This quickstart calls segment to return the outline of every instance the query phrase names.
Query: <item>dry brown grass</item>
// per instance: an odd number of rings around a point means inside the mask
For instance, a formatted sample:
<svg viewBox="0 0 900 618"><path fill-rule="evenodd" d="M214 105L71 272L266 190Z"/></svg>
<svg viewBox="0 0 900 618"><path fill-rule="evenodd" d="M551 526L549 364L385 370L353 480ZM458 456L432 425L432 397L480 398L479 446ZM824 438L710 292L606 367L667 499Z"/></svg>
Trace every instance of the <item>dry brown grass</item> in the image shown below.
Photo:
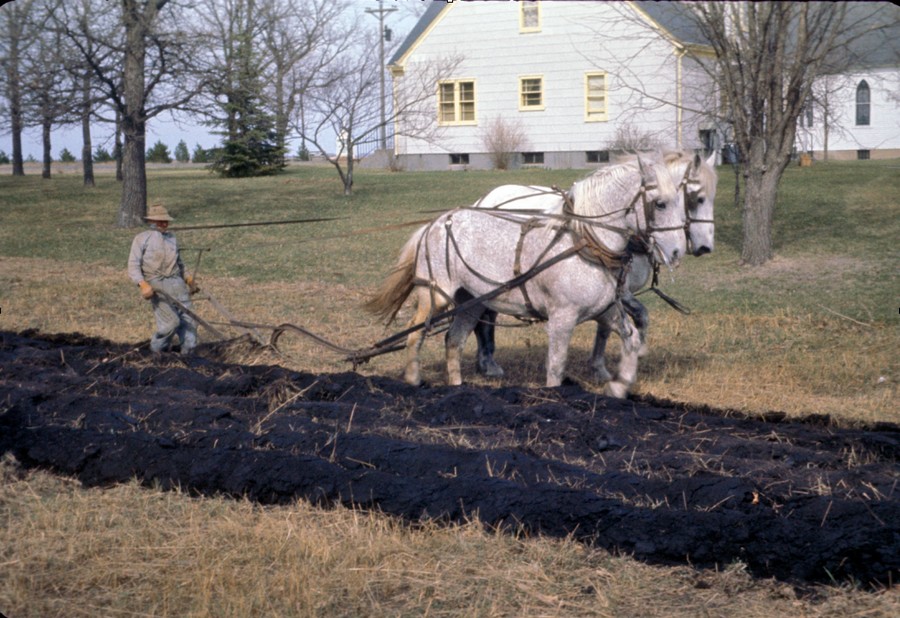
<svg viewBox="0 0 900 618"><path fill-rule="evenodd" d="M687 567L655 567L589 549L575 542L525 538L485 531L476 521L463 526L428 523L410 527L386 516L342 509L322 510L301 502L285 507L262 507L245 501L221 498L196 500L178 492L147 491L135 483L103 489L82 489L77 483L41 472L20 475L13 462L0 464L0 547L0 603L7 616L18 618L64 616L268 616L538 616L645 617L702 616L766 617L786 613L798 616L891 616L900 605L897 592L865 593L846 588L816 588L813 597L801 597L788 585L752 579L738 563L721 572L697 572Z"/></svg>

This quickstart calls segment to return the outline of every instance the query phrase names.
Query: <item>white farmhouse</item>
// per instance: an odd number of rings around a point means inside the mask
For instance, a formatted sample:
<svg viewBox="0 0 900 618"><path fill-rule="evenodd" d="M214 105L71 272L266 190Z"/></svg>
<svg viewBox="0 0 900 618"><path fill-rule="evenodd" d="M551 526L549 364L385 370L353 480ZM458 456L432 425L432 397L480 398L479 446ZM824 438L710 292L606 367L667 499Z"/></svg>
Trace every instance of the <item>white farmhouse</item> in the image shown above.
<svg viewBox="0 0 900 618"><path fill-rule="evenodd" d="M534 165L552 168L584 168L607 161L619 149L640 146L697 149L707 153L720 147L717 129L708 119L716 108L711 79L690 56L712 53L679 3L658 2L512 1L468 2L433 2L390 61L396 102L407 86L437 74L436 96L423 103L418 114L403 113L395 125L395 156L406 170L492 167L488 138L504 130L522 138L512 148L516 154L513 165ZM422 128L422 117L431 125Z"/></svg>
<svg viewBox="0 0 900 618"><path fill-rule="evenodd" d="M813 99L807 104L798 124L796 147L798 151L811 154L814 159L849 160L900 158L900 8L888 2L853 3L853 20L874 19L892 25L888 28L872 32L851 43L834 61L839 68L817 79L813 88Z"/></svg>

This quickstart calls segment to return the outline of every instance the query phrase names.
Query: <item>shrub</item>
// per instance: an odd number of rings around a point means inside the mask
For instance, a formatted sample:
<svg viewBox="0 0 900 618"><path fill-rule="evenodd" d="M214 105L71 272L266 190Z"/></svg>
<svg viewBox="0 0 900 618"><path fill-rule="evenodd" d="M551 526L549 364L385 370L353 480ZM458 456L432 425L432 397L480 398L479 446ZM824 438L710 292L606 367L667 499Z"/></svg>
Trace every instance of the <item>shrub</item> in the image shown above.
<svg viewBox="0 0 900 618"><path fill-rule="evenodd" d="M615 151L631 152L635 153L645 151L659 150L662 146L662 144L657 136L648 131L643 131L629 121L617 127L615 138L608 145L608 150Z"/></svg>
<svg viewBox="0 0 900 618"><path fill-rule="evenodd" d="M0 150L0 164L8 164L11 162L9 156L2 150Z"/></svg>
<svg viewBox="0 0 900 618"><path fill-rule="evenodd" d="M527 139L524 130L518 121L508 121L498 116L487 122L481 137L482 143L495 169L508 170L518 153L526 147Z"/></svg>
<svg viewBox="0 0 900 618"><path fill-rule="evenodd" d="M70 163L76 161L75 157L67 148L63 148L60 154L60 162Z"/></svg>

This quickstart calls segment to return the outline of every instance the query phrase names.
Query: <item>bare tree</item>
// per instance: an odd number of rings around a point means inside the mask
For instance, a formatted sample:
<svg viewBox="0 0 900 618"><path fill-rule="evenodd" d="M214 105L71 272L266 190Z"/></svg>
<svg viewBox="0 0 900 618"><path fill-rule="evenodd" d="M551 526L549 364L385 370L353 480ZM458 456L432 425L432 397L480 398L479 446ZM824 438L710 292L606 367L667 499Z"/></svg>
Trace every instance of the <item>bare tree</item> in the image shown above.
<svg viewBox="0 0 900 618"><path fill-rule="evenodd" d="M48 180L51 176L52 155L51 148L52 128L72 122L74 115L76 88L68 68L72 50L66 48L66 42L61 32L48 26L57 3L53 0L40 0L33 5L31 13L26 17L31 23L30 28L39 33L22 59L23 78L22 85L22 101L27 124L40 127L42 140L42 177Z"/></svg>
<svg viewBox="0 0 900 618"><path fill-rule="evenodd" d="M34 0L21 0L0 7L0 66L2 66L2 84L4 93L8 101L12 142L12 176L24 176L24 162L22 150L22 135L25 125L22 106L22 83L23 75L21 63L21 57L37 33L29 27L33 22L28 19Z"/></svg>
<svg viewBox="0 0 900 618"><path fill-rule="evenodd" d="M352 42L341 22L349 7L347 2L331 0L312 0L302 3L285 0L267 0L263 9L266 24L263 37L263 45L271 64L269 74L267 93L274 116L278 147L286 151L290 123L308 92L315 86L322 86L329 66L347 51Z"/></svg>
<svg viewBox="0 0 900 618"><path fill-rule="evenodd" d="M717 85L725 104L725 111L734 131L734 139L740 154L744 189L742 201L742 262L748 265L761 265L773 257L772 228L779 181L790 161L794 146L798 119L806 102L811 99L813 83L819 75L839 70L841 63L850 57L849 51L861 37L896 23L896 9L882 3L876 11L859 2L855 7L847 3L753 2L702 2L690 4L695 22L716 52L714 61L697 56L697 61L705 66Z"/></svg>
<svg viewBox="0 0 900 618"><path fill-rule="evenodd" d="M201 88L202 82L197 79L194 64L199 59L193 46L195 42L187 30L191 22L186 7L173 0L120 0L114 5L105 1L104 19L101 26L79 16L77 4L73 6L62 27L91 70L105 97L120 120L124 143L122 151L122 171L123 185L117 225L121 227L139 226L146 211L147 193L145 134L147 122L164 112L183 108Z"/></svg>
<svg viewBox="0 0 900 618"><path fill-rule="evenodd" d="M451 75L461 61L461 57L449 55L433 62L419 63L401 75L394 74L393 98L383 117L380 97L380 83L383 69L377 56L368 51L377 47L377 41L358 24L349 30L358 34L353 47L332 63L316 84L309 89L303 105L298 107L291 124L300 134L305 143L310 144L335 167L343 183L345 196L352 194L354 164L360 144L377 141L382 129L393 126L395 137L412 137L429 141L436 140L442 129L434 121L435 84ZM333 154L330 147L337 135L337 146Z"/></svg>

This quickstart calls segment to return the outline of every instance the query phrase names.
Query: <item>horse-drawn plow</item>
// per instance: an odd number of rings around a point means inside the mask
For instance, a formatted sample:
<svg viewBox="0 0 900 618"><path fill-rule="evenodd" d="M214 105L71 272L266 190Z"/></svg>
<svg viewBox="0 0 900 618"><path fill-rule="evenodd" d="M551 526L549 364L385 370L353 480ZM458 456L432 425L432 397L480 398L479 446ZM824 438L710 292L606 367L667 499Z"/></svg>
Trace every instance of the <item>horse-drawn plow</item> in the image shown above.
<svg viewBox="0 0 900 618"><path fill-rule="evenodd" d="M296 323L267 324L233 314L212 293L201 289L195 300L207 302L222 318L205 318L205 311L180 307L212 334L193 356L155 355L132 346L74 335L0 334L0 448L26 467L44 467L75 476L92 487L139 478L146 485L181 489L199 495L233 494L268 504L303 500L377 510L413 521L423 518L469 521L527 533L567 537L653 563L718 568L741 561L754 575L801 583L852 581L890 587L900 574L900 429L896 425L852 426L819 416L791 420L776 412L760 416L646 400L606 397L571 382L533 389L519 386L415 385L388 377L355 373L311 374L274 363L249 365L223 360L223 351L236 342L230 330L245 334L240 343L280 354L285 335L302 336L344 358L354 369L378 355L411 349L410 338L449 332L462 320L482 323L485 309L554 320L536 283L597 249L586 236L528 254L532 234L591 219L568 204L568 193L542 189L535 195L551 195L560 212L536 212L521 201L480 204L428 222L416 221L421 240L431 232L447 241L437 251L416 239L412 284L426 310L406 328L369 345L337 344ZM654 270L635 272L591 262L590 269L611 269L593 313L583 315L599 324L592 361L599 370L608 334L633 337L647 327L632 298ZM462 247L456 257L445 248L459 245L467 221L500 221L507 231L504 277L472 262L456 268L482 281L460 296L446 279L451 259L470 257ZM644 186L623 191L619 208L634 204L634 226L653 221L662 234L685 234L695 255L713 247L691 233L711 226L711 219L698 214L702 192L677 183L683 210L673 222L655 214L661 200ZM627 239L612 253L626 255ZM652 249L636 258L651 263ZM629 229L624 218L611 228Z"/></svg>

